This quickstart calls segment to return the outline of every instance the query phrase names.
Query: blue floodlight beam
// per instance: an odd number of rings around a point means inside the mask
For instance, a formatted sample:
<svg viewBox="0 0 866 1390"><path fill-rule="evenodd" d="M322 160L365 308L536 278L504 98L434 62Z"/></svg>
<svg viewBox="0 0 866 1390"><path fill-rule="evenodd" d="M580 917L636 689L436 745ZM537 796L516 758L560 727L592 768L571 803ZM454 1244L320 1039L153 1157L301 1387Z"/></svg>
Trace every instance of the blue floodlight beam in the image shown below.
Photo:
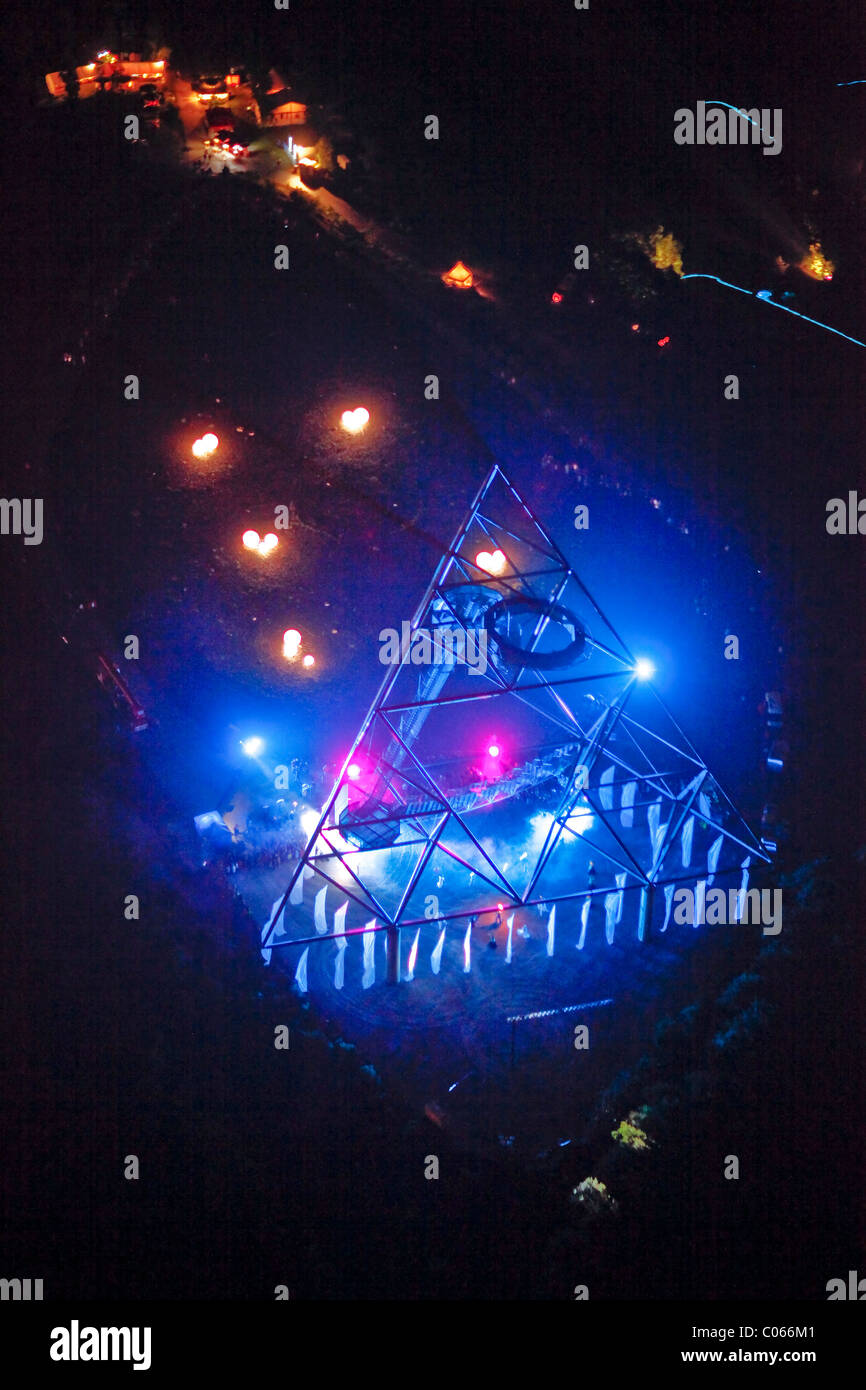
<svg viewBox="0 0 866 1390"><path fill-rule="evenodd" d="M766 299L762 301L800 318L805 321L816 325L859 346L866 347L866 343L830 326L779 303L772 299ZM706 278L756 299L760 297L757 293L723 280L718 276L702 273L691 273L682 275L681 280L696 278Z"/></svg>

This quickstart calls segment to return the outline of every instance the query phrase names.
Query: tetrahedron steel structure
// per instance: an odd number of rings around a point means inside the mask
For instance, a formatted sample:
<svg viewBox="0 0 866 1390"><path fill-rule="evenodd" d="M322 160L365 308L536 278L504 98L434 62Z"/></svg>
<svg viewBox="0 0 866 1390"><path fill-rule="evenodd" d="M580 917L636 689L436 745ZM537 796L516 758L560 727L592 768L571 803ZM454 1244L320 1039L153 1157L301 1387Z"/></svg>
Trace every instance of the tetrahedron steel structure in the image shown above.
<svg viewBox="0 0 866 1390"><path fill-rule="evenodd" d="M670 903L673 884L704 886L770 857L674 719L645 672L553 539L501 470L493 466L411 618L379 641L385 676L261 942L264 948L343 936L355 931L386 930L399 943L400 929L502 921L503 914L544 913L558 903L563 925L600 899L609 923L623 919L623 903L634 902L637 934L642 940ZM325 904L341 904L342 919L333 934L326 925Z"/></svg>

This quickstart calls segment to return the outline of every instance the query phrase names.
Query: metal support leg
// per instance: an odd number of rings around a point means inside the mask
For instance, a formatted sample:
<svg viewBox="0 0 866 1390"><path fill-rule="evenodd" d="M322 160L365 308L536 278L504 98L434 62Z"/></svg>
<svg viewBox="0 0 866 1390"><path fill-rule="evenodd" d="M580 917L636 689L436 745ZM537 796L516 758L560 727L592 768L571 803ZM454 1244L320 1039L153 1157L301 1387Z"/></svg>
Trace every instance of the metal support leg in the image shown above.
<svg viewBox="0 0 866 1390"><path fill-rule="evenodd" d="M400 980L400 933L399 928L389 925L386 929L386 959L387 965L386 978L387 984L397 984Z"/></svg>
<svg viewBox="0 0 866 1390"><path fill-rule="evenodd" d="M653 885L646 885L641 888L639 907L638 930L638 941L643 942L650 938L655 889Z"/></svg>

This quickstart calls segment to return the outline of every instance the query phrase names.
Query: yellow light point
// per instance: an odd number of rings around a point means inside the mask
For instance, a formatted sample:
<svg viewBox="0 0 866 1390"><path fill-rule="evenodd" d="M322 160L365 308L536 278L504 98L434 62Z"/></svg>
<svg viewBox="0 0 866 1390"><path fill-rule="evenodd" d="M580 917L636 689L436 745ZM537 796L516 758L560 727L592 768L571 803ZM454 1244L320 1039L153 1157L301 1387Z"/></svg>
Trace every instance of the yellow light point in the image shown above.
<svg viewBox="0 0 866 1390"><path fill-rule="evenodd" d="M209 451L203 440L199 438L194 441L192 445L192 453L196 459L204 459L208 457Z"/></svg>
<svg viewBox="0 0 866 1390"><path fill-rule="evenodd" d="M260 555L266 557L279 545L278 537L273 533L268 533L261 541L257 548Z"/></svg>
<svg viewBox="0 0 866 1390"><path fill-rule="evenodd" d="M202 436L201 442L208 454L213 453L219 445L219 439L214 433L207 433Z"/></svg>
<svg viewBox="0 0 866 1390"><path fill-rule="evenodd" d="M257 531L251 529L244 532L242 539L244 547L249 550L257 550L261 543L259 535Z"/></svg>

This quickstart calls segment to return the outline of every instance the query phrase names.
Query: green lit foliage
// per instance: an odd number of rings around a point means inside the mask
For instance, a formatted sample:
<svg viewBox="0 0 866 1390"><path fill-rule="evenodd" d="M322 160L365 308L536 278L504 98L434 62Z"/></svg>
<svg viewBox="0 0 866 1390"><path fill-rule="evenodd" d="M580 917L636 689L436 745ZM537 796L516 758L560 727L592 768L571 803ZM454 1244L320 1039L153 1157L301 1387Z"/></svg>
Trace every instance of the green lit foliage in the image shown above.
<svg viewBox="0 0 866 1390"><path fill-rule="evenodd" d="M615 1214L618 1209L618 1204L611 1196L605 1184L595 1177L589 1176L571 1191L571 1203L580 1210L582 1215L592 1218Z"/></svg>
<svg viewBox="0 0 866 1390"><path fill-rule="evenodd" d="M332 141L324 134L315 144L312 151L312 156L316 161L319 167L325 172L332 173L335 168L335 160Z"/></svg>
<svg viewBox="0 0 866 1390"><path fill-rule="evenodd" d="M671 233L665 232L664 226L659 226L648 238L636 233L633 240L649 258L656 268L662 270L673 270L677 276L683 276L682 246Z"/></svg>
<svg viewBox="0 0 866 1390"><path fill-rule="evenodd" d="M611 1131L611 1137L616 1141L626 1147L636 1150L645 1150L651 1147L653 1142L642 1127L641 1123L649 1112L648 1107L644 1106L639 1109L630 1111L626 1119L621 1121L617 1128Z"/></svg>

